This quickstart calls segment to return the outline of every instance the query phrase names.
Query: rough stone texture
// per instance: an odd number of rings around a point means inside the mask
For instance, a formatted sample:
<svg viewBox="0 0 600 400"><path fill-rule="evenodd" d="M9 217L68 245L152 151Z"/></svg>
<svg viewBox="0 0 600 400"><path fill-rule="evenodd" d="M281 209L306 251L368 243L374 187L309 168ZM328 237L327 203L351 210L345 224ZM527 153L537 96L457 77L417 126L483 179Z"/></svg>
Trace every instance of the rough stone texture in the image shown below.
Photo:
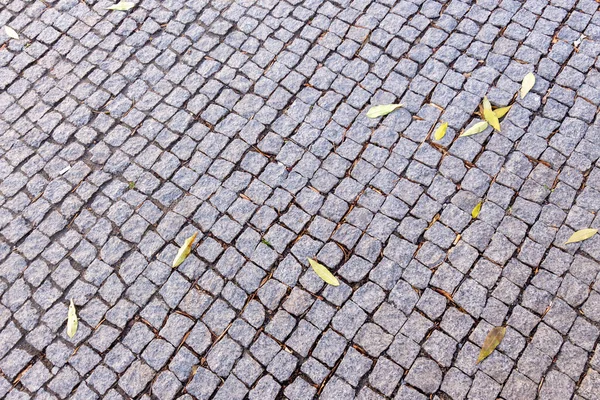
<svg viewBox="0 0 600 400"><path fill-rule="evenodd" d="M139 0L129 12L105 9L116 0L0 1L0 27L11 26L20 36L13 40L0 28L0 398L311 399L598 399L600 383L600 236L565 246L574 230L600 227L600 72L600 13L594 0L260 0ZM478 121L478 107L485 95L495 107L513 104L497 131L459 138L462 131ZM483 363L475 364L478 353L490 328L507 324L505 340ZM341 280L339 287L326 286L308 265L307 257L319 259ZM170 266L179 246L195 232L199 232L192 254L176 270ZM66 336L67 307L71 297L78 307L79 328L74 338ZM365 113L372 105L402 102L403 106L386 116L370 120ZM536 84L523 100L516 95L527 72L535 72ZM449 123L445 138L434 141L433 132L443 122ZM482 201L481 213L473 219L470 212Z"/></svg>

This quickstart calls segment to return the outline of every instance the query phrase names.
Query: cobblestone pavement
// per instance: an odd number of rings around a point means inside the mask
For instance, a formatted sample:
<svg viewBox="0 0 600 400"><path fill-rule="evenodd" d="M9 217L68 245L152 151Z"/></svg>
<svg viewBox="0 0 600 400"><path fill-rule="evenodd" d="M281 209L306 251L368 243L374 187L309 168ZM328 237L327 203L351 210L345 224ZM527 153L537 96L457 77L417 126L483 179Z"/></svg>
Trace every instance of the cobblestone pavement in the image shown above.
<svg viewBox="0 0 600 400"><path fill-rule="evenodd" d="M383 0L142 0L129 12L107 11L108 0L0 0L0 27L8 25L21 35L17 41L0 31L0 397L8 399L276 399L580 399L600 399L600 234L582 243L564 245L574 230L600 226L600 119L595 116L600 99L600 14L596 0L461 1ZM461 131L471 125L484 94L497 106L511 104L524 76L532 70L538 79L531 93L515 102L498 132L458 138ZM509 327L497 351L480 364L475 362L488 331L501 324ZM308 266L307 257L316 257L342 280L340 287L326 286ZM170 264L180 244L195 231L200 232L193 254L175 270ZM399 102L406 106L381 119L368 119L364 114L371 105ZM71 297L79 309L79 330L72 340L66 334L67 307ZM444 120L450 125L446 136L437 143L431 133ZM484 205L476 219L470 213L481 200Z"/></svg>

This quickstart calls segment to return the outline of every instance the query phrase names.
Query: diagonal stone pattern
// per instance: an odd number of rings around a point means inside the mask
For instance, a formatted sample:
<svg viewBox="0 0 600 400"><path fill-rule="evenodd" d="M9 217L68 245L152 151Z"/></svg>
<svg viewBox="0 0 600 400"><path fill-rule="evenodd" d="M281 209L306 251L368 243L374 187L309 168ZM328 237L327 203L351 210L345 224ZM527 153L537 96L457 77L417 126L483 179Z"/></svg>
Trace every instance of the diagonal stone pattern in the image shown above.
<svg viewBox="0 0 600 400"><path fill-rule="evenodd" d="M600 14L596 0L458 1L408 0L142 0L129 12L107 11L108 0L0 0L0 24L19 31L19 41L0 33L0 397L8 399L362 399L599 399L600 382L600 235L578 244L564 244L575 230L600 227L600 120L596 117L600 98ZM485 94L496 107L514 103L499 132L457 137L472 121ZM475 361L489 329L506 324L506 336L496 351L480 364ZM308 266L307 256L326 264L342 282L339 287L326 286ZM195 232L200 232L196 248L180 267L170 268L178 247ZM65 334L68 299L78 305L79 330L72 340ZM370 119L364 114L371 105L397 102L405 106L383 118ZM524 99L515 96L526 73L535 72L536 85ZM431 133L443 122L450 124L445 138L435 142ZM470 213L480 201L484 204L476 219Z"/></svg>

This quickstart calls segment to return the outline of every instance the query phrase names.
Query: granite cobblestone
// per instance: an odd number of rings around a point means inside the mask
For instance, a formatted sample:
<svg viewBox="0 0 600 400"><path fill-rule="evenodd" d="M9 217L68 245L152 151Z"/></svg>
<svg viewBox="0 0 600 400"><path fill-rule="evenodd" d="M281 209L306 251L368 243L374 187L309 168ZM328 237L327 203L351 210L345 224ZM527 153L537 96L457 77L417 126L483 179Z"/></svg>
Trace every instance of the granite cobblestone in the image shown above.
<svg viewBox="0 0 600 400"><path fill-rule="evenodd" d="M600 191L600 12L594 0L266 0L138 1L130 11L109 11L112 0L0 1L0 24L17 30L19 40L0 32L0 397L64 399L399 399L597 399L600 382L600 256L598 235L580 244L564 244L574 230L599 227ZM485 95L496 106L513 105L497 131L461 138ZM493 354L480 364L475 361L489 329L507 325L506 336ZM309 267L307 257L317 258L341 280L339 287L326 286ZM194 232L199 232L193 253L176 270L169 267L178 247ZM67 305L72 297L79 311L79 329L72 339L66 335ZM373 104L402 103L403 107L386 116L370 120L365 113ZM536 74L536 84L524 99L516 94L526 73ZM444 121L449 125L445 138L436 142L431 134ZM481 212L473 219L470 212L481 201Z"/></svg>

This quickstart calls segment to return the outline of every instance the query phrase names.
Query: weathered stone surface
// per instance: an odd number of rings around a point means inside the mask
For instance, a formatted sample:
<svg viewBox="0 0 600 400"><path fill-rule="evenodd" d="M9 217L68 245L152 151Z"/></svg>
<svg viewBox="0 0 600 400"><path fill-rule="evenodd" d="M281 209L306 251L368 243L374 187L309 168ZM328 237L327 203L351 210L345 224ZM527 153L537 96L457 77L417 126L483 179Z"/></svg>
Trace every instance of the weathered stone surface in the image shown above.
<svg viewBox="0 0 600 400"><path fill-rule="evenodd" d="M564 244L575 230L600 226L599 11L594 0L515 1L343 0L138 2L129 11L107 10L110 2L64 0L59 2L4 1L0 7L0 25L15 29L19 39L0 34L0 398L98 398L299 399L552 398L596 399L600 382L600 234L580 243ZM512 106L495 131L491 128L467 138L459 135L479 120L478 109L485 95L493 107ZM484 362L476 364L477 355L491 327L507 326L506 338ZM341 281L337 287L325 284L308 265L307 257L320 261ZM66 314L71 297L78 308L79 328L73 339L66 335ZM180 245L197 232L190 256L175 269L171 264ZM404 104L386 116L366 117L372 105ZM535 74L536 84L523 99L517 94L527 73ZM433 134L442 123L449 124L445 136L437 141Z"/></svg>

